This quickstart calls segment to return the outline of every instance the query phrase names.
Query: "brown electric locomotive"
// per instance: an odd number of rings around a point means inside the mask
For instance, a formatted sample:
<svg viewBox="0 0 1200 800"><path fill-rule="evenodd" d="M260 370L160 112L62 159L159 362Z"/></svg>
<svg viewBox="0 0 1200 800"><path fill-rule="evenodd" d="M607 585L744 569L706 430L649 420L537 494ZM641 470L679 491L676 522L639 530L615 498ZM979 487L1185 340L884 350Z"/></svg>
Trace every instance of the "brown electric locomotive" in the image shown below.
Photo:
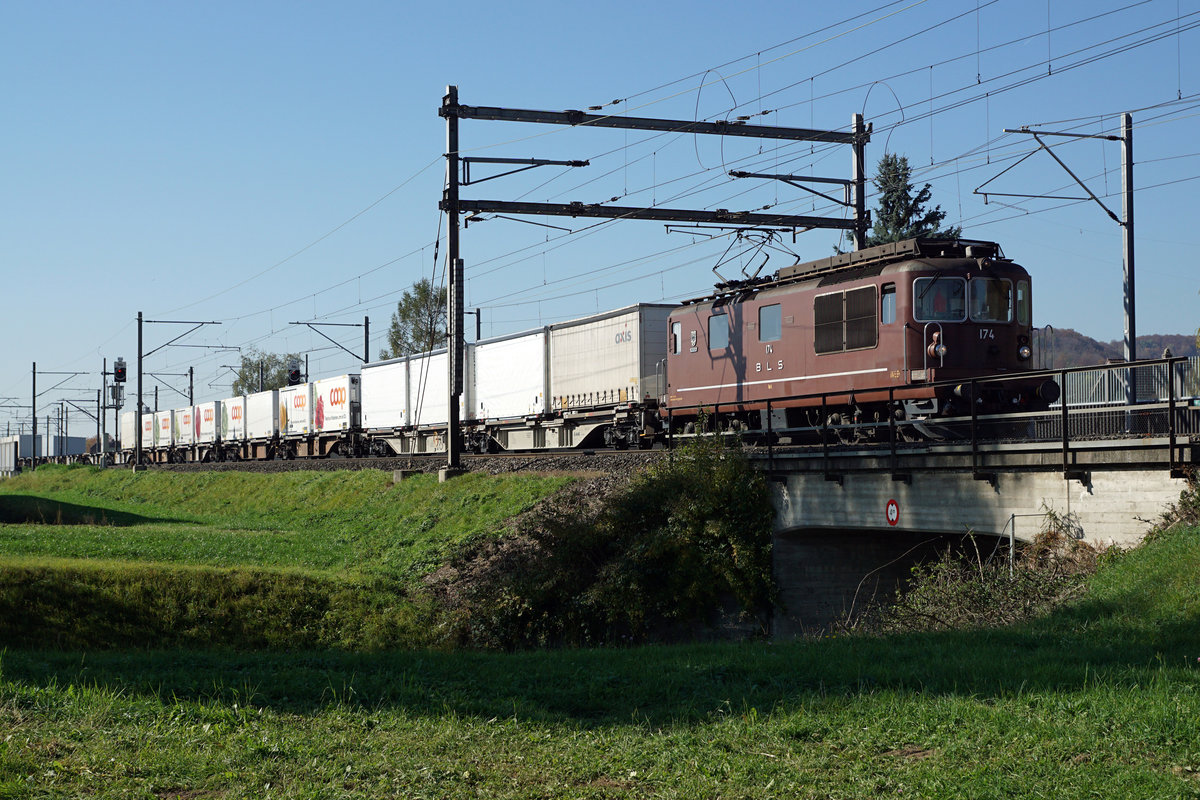
<svg viewBox="0 0 1200 800"><path fill-rule="evenodd" d="M878 422L893 418L913 420L969 415L974 391L977 414L1044 409L1058 398L1058 385L1043 378L1019 376L1032 368L1032 310L1030 275L991 242L935 239L912 239L784 268L771 278L720 285L716 294L684 303L670 314L668 325L667 385L661 404L677 426L686 425L705 407L736 427L765 428L762 412L770 399L776 428ZM1012 381L969 386L970 379L1013 373Z"/></svg>

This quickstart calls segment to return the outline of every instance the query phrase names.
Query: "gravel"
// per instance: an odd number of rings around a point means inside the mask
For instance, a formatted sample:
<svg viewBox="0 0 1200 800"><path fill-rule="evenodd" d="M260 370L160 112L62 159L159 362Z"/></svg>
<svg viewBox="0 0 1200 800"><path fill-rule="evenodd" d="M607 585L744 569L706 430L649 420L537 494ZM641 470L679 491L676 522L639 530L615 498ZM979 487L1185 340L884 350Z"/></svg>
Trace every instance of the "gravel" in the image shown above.
<svg viewBox="0 0 1200 800"><path fill-rule="evenodd" d="M633 473L666 457L668 451L652 451L600 452L588 451L522 455L462 456L463 471L502 474L521 472L589 472L607 474ZM369 458L347 459L301 459L286 461L247 461L191 464L151 465L150 469L168 472L235 471L270 473L300 470L350 470L373 469L386 471L405 470L436 473L446 465L444 453L421 457Z"/></svg>

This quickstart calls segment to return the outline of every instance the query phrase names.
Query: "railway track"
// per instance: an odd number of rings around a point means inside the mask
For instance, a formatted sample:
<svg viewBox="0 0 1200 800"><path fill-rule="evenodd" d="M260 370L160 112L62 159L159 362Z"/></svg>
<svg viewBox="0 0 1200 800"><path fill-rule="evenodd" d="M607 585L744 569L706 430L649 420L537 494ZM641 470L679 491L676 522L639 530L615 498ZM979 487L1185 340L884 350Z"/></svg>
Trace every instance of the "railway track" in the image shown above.
<svg viewBox="0 0 1200 800"><path fill-rule="evenodd" d="M464 455L461 461L464 471L497 474L523 472L591 472L606 473L631 472L667 457L665 449L644 451L578 451L555 453L480 455ZM427 456L341 459L336 458L198 463L151 465L150 469L167 472L235 471L265 473L311 470L323 471L368 469L387 471L408 470L434 474L446 465L445 454L435 453Z"/></svg>

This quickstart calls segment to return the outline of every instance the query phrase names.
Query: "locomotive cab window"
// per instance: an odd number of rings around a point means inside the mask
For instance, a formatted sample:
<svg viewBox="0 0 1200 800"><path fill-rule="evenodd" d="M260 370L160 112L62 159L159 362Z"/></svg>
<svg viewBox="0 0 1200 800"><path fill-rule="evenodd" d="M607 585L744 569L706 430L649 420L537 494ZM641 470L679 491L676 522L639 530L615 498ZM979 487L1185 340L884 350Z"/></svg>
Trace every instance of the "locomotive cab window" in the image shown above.
<svg viewBox="0 0 1200 800"><path fill-rule="evenodd" d="M779 341L782 336L782 317L780 304L759 307L758 318L759 342Z"/></svg>
<svg viewBox="0 0 1200 800"><path fill-rule="evenodd" d="M881 291L880 325L888 325L894 323L896 319L896 287L894 283L883 284Z"/></svg>
<svg viewBox="0 0 1200 800"><path fill-rule="evenodd" d="M1012 286L1011 281L1005 279L983 278L972 278L970 282L970 315L972 321L981 322L1007 323L1013 320Z"/></svg>
<svg viewBox="0 0 1200 800"><path fill-rule="evenodd" d="M724 314L713 314L708 321L708 327L709 349L714 350L724 349L728 347L729 343L729 330L728 315Z"/></svg>
<svg viewBox="0 0 1200 800"><path fill-rule="evenodd" d="M1029 281L1021 280L1017 282L1016 295L1016 311L1017 321L1019 325L1026 326L1030 324L1031 318L1031 307L1029 285Z"/></svg>
<svg viewBox="0 0 1200 800"><path fill-rule="evenodd" d="M913 304L915 321L922 322L964 321L966 317L966 281L961 278L944 277L940 276L917 278L914 282Z"/></svg>
<svg viewBox="0 0 1200 800"><path fill-rule="evenodd" d="M682 343L681 322L671 322L669 346L669 353L675 355L680 354L682 350Z"/></svg>

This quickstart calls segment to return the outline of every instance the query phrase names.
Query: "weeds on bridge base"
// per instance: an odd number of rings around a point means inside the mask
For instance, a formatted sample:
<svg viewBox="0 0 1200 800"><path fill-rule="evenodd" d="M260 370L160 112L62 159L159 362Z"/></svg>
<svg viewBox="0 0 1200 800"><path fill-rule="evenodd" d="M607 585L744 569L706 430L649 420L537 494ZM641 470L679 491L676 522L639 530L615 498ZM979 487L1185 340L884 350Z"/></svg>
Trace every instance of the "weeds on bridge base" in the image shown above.
<svg viewBox="0 0 1200 800"><path fill-rule="evenodd" d="M971 629L1006 626L1044 615L1081 594L1086 578L1094 573L1107 551L1080 540L1073 520L1048 511L1042 532L1020 548L1010 570L1007 547L984 550L976 536L968 535L958 547L949 547L938 559L915 566L906 589L898 592L890 603L877 603L857 619L848 621L846 627L864 632L885 633Z"/></svg>
<svg viewBox="0 0 1200 800"><path fill-rule="evenodd" d="M1098 548L1083 541L1075 519L1047 510L1042 530L1032 542L1021 545L1010 575L1007 548L982 551L976 538L969 535L960 549L950 548L936 560L914 567L907 589L898 593L891 603L875 603L862 615L844 622L843 629L881 633L967 629L1005 626L1041 616L1082 595L1085 581L1102 563L1120 557L1120 548ZM1179 501L1165 511L1145 538L1151 540L1174 528L1200 526L1200 478L1191 470Z"/></svg>
<svg viewBox="0 0 1200 800"><path fill-rule="evenodd" d="M1148 536L1153 536L1176 525L1191 526L1200 526L1200 476L1194 468L1187 468L1185 472L1186 488L1181 492L1179 501L1166 509Z"/></svg>

